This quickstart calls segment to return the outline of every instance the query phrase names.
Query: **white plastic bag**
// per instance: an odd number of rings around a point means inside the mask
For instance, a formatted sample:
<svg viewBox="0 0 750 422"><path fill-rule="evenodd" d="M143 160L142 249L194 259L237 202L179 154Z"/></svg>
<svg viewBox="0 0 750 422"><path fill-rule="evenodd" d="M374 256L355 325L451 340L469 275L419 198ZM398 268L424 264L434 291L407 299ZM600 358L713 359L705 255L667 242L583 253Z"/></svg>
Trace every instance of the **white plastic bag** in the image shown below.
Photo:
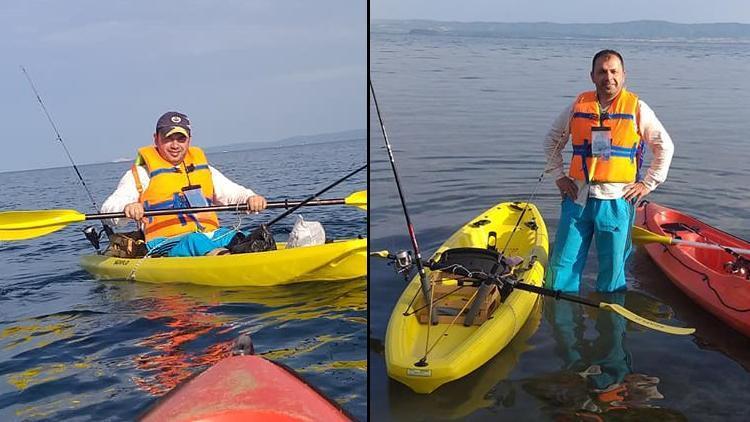
<svg viewBox="0 0 750 422"><path fill-rule="evenodd" d="M297 219L293 227L286 245L286 248L292 248L297 247L319 245L325 243L325 232L321 223L316 221L305 221L301 215L297 215Z"/></svg>

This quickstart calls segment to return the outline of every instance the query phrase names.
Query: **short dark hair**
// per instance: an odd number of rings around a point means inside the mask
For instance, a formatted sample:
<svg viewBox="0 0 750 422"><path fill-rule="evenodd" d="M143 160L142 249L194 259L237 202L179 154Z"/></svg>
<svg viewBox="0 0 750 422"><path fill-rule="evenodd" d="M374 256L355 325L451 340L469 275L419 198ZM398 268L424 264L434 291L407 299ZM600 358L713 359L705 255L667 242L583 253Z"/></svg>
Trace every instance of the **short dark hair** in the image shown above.
<svg viewBox="0 0 750 422"><path fill-rule="evenodd" d="M624 70L624 61L621 54L618 52L614 50L609 49L605 49L596 53L593 58L592 63L592 73L593 71L594 73L595 63L600 57L615 56L619 59L622 65L622 66Z"/></svg>

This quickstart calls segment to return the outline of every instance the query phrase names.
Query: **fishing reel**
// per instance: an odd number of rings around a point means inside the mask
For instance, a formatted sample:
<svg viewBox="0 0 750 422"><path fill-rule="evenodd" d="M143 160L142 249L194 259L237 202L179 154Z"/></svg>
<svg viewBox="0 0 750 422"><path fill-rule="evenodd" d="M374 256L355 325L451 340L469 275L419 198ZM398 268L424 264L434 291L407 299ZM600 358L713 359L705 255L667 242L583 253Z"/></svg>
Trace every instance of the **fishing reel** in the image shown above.
<svg viewBox="0 0 750 422"><path fill-rule="evenodd" d="M414 263L411 251L402 250L392 254L385 250L381 250L383 251L371 252L370 255L388 260L388 265L393 265L395 270L400 274L402 274L407 280L409 276Z"/></svg>
<svg viewBox="0 0 750 422"><path fill-rule="evenodd" d="M100 232L93 226L87 226L81 230L87 239L92 245L99 254L100 252L100 241L103 230Z"/></svg>
<svg viewBox="0 0 750 422"><path fill-rule="evenodd" d="M724 268L726 272L743 277L750 280L750 260L740 256L735 261L729 261L724 264Z"/></svg>
<svg viewBox="0 0 750 422"><path fill-rule="evenodd" d="M413 259L410 251L402 250L396 253L393 257L393 262L394 268L399 274L403 274L407 278L413 266Z"/></svg>
<svg viewBox="0 0 750 422"><path fill-rule="evenodd" d="M99 232L94 226L85 226L82 230L86 238L92 245L95 249L98 255L103 253L100 249L100 242L102 235L106 234L109 237L114 233L111 227L104 224L102 228Z"/></svg>

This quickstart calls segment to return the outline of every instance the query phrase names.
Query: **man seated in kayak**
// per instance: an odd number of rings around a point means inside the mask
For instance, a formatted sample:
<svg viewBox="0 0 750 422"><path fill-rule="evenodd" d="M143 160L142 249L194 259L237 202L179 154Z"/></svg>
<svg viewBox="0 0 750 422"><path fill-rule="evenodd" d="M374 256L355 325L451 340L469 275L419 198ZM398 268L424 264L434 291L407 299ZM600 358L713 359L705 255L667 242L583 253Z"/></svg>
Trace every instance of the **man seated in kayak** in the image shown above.
<svg viewBox="0 0 750 422"><path fill-rule="evenodd" d="M556 184L563 198L560 221L548 270L547 287L567 292L578 291L592 236L596 242L599 264L596 291L611 292L626 289L625 264L631 250L631 229L634 217L634 203L648 194L665 181L674 151L672 140L650 107L635 94L624 88L625 72L622 56L614 50L603 50L594 55L590 77L596 89L579 95L574 102L561 113L546 136L545 147L549 170L556 178ZM655 155L643 178L639 173L645 143ZM573 147L573 152L568 174L564 175L562 152L570 137Z"/></svg>
<svg viewBox="0 0 750 422"><path fill-rule="evenodd" d="M232 229L220 227L216 213L208 212L144 217L145 210L153 210L242 203L247 203L248 210L256 213L266 208L266 199L252 190L232 182L216 169L208 165L204 152L200 148L191 146L191 131L189 118L182 113L170 111L164 114L158 119L154 136L154 144L140 148L135 164L121 179L117 189L102 205L102 212L124 212L126 216L139 222L145 237L147 248L150 252L156 250L169 256L199 256L229 245L237 231ZM126 220L114 221L114 225L124 225Z"/></svg>

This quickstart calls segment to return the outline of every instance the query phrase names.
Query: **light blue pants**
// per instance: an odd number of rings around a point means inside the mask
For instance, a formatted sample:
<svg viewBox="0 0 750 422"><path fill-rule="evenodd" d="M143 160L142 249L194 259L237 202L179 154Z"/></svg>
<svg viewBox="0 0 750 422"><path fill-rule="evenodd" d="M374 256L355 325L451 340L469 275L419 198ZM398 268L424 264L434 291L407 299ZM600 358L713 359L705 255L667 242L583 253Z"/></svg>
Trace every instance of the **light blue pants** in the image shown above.
<svg viewBox="0 0 750 422"><path fill-rule="evenodd" d="M595 290L602 292L612 292L626 289L625 270L625 263L632 249L631 236L631 228L634 221L634 206L625 199L602 200L604 199L589 198L585 207L582 207L567 197L562 202L560 222L558 227L553 251L548 268L547 287L565 292L578 292L581 279L592 238L595 239L598 257L599 270Z"/></svg>
<svg viewBox="0 0 750 422"><path fill-rule="evenodd" d="M236 230L227 228L219 228L214 232L212 238L203 233L197 232L171 238L155 238L146 243L149 253L167 253L168 257L202 256L214 249L224 247L228 245L236 233Z"/></svg>

